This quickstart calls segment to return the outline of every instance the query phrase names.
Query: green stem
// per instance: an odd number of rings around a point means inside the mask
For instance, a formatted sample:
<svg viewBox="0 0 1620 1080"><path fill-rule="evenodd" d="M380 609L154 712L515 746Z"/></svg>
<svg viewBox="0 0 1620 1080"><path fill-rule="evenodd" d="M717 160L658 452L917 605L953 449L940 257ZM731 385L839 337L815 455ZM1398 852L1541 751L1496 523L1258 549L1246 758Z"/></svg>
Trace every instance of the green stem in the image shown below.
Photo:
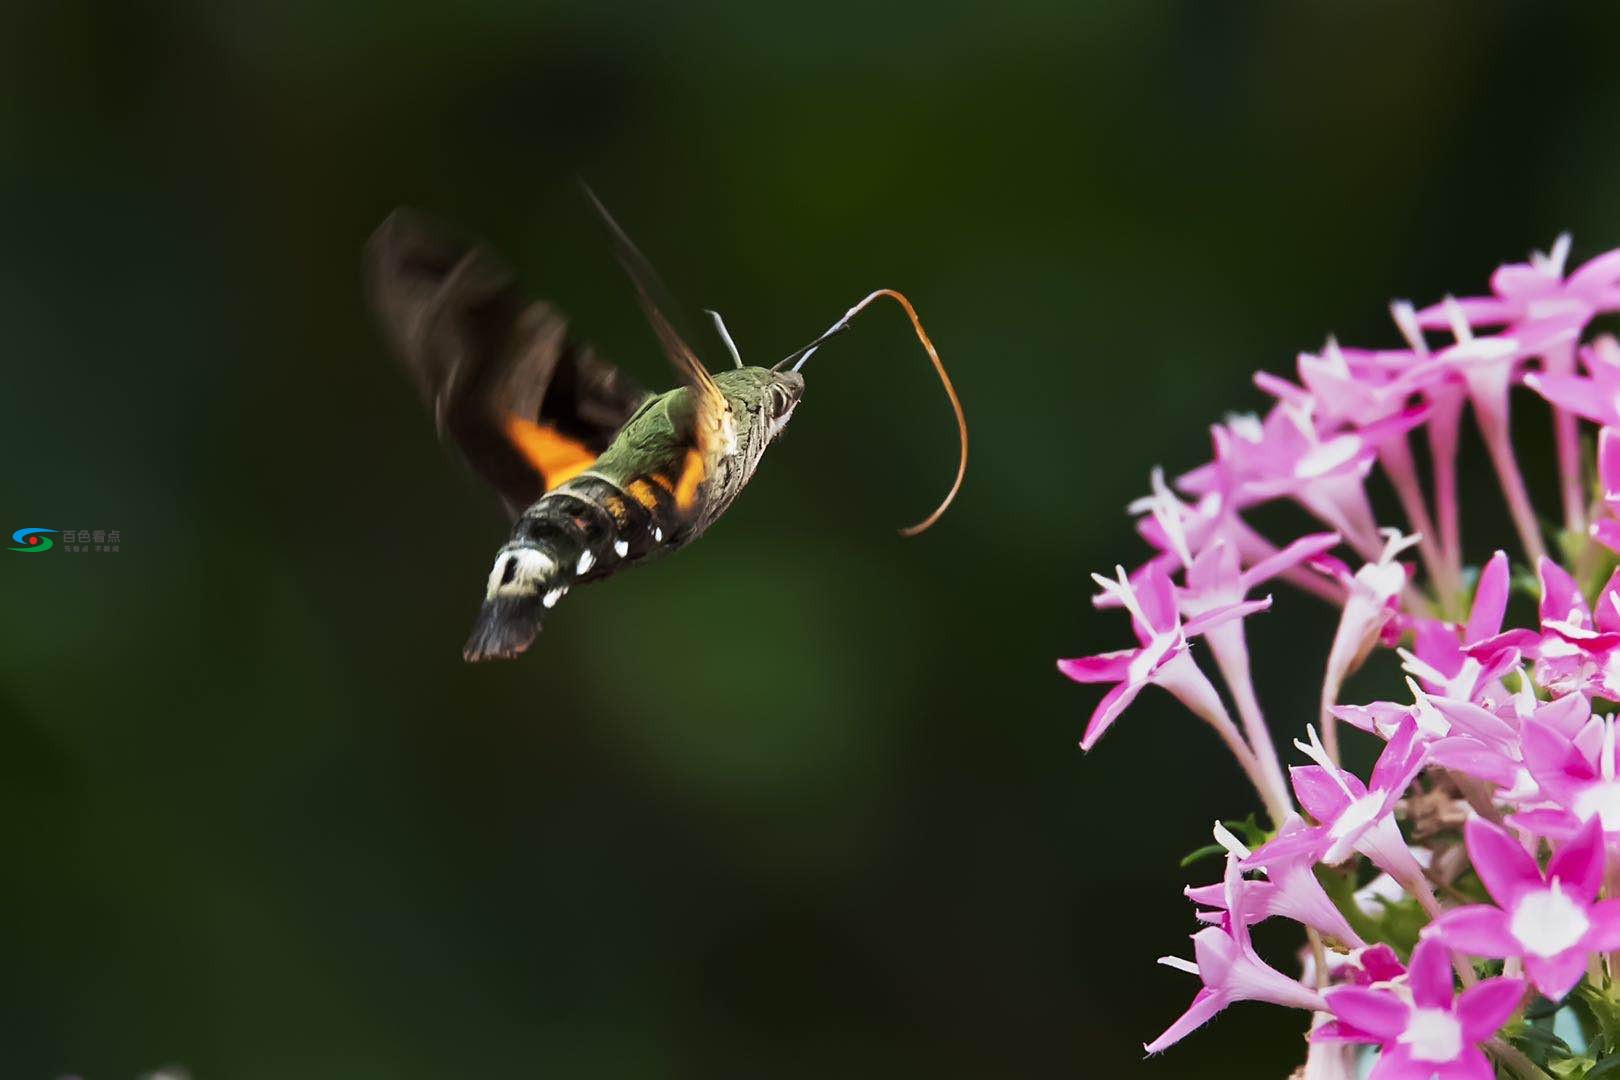
<svg viewBox="0 0 1620 1080"><path fill-rule="evenodd" d="M1484 1045L1503 1065L1510 1069L1523 1080L1554 1080L1549 1074L1538 1066L1524 1053L1500 1038L1493 1038Z"/></svg>

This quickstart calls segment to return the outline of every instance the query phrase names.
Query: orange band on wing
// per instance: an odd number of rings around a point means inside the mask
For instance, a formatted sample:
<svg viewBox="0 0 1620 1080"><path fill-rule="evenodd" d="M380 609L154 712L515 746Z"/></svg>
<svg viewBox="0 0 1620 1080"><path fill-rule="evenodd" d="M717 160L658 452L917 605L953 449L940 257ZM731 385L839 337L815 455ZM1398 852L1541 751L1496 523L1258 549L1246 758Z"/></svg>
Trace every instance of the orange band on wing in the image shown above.
<svg viewBox="0 0 1620 1080"><path fill-rule="evenodd" d="M684 511L690 509L696 498L698 488L705 478L705 471L703 457L696 449L688 449L682 472L675 485L674 494L677 507Z"/></svg>
<svg viewBox="0 0 1620 1080"><path fill-rule="evenodd" d="M549 491L588 469L598 456L581 442L562 435L552 429L521 417L512 416L507 419L507 432L514 445L524 457L540 474L544 488Z"/></svg>

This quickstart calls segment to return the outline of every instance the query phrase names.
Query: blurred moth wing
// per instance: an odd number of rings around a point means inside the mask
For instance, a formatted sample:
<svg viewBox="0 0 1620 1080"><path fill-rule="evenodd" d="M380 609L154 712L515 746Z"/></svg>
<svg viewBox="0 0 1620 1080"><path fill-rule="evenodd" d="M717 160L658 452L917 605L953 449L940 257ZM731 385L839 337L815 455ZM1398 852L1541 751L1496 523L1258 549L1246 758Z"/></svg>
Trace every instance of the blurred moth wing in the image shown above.
<svg viewBox="0 0 1620 1080"><path fill-rule="evenodd" d="M513 516L591 465L650 395L620 370L568 333L566 317L546 303L523 299L513 272L490 250L462 239L414 210L400 209L389 216L368 241L365 256L367 292L384 334L432 412L438 431L493 488Z"/></svg>

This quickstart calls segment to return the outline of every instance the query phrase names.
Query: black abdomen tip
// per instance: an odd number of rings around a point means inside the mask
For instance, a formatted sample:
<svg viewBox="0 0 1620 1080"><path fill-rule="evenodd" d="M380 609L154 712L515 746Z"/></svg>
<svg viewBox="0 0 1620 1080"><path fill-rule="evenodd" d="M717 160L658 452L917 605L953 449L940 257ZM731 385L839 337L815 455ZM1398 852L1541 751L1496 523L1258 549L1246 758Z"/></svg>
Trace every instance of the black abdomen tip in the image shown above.
<svg viewBox="0 0 1620 1080"><path fill-rule="evenodd" d="M469 662L514 658L527 650L540 630L541 603L537 597L498 597L483 602L463 652L463 659Z"/></svg>

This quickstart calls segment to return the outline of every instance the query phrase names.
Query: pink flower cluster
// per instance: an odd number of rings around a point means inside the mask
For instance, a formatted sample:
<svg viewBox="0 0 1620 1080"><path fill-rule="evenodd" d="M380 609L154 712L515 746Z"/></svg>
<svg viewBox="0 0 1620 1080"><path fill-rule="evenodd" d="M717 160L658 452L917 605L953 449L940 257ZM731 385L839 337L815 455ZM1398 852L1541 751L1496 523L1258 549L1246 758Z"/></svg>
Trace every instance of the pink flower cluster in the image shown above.
<svg viewBox="0 0 1620 1080"><path fill-rule="evenodd" d="M1216 826L1226 868L1220 884L1187 889L1203 928L1192 936L1194 960L1164 959L1202 982L1189 1010L1145 1049L1163 1051L1232 1003L1255 999L1311 1013L1307 1078L1355 1078L1373 1057L1378 1080L1560 1075L1619 1068L1620 992L1620 796L1614 717L1603 712L1620 690L1620 342L1590 332L1594 318L1620 311L1620 249L1565 273L1568 236L1550 252L1497 270L1489 295L1391 308L1401 347L1357 350L1334 342L1297 358L1297 381L1262 373L1255 382L1273 401L1263 415L1232 416L1211 428L1213 460L1170 481L1155 469L1149 494L1130 507L1153 554L1132 572L1098 577L1097 607L1124 609L1136 640L1131 648L1057 662L1071 680L1108 685L1080 740L1089 751L1149 685L1163 688L1222 738L1253 786L1271 821L1245 838ZM1285 773L1253 683L1244 621L1273 605L1257 588L1283 580L1335 605L1339 620L1323 661L1319 710L1293 743L1302 758ZM1477 428L1519 543L1517 572L1504 551L1471 563L1463 548L1458 455L1465 413ZM1557 472L1544 485L1527 483L1512 440L1511 405L1538 402L1550 409ZM1376 654L1403 668L1410 701L1342 702L1345 679ZM1305 932L1299 976L1286 974L1256 952L1248 927L1271 916L1294 920ZM1249 511L1273 500L1290 500L1320 523L1320 531L1292 539L1264 535ZM1384 743L1366 779L1340 764L1340 722ZM1405 520L1382 524L1374 511L1374 485L1385 485ZM1539 514L1559 522L1550 538Z"/></svg>

